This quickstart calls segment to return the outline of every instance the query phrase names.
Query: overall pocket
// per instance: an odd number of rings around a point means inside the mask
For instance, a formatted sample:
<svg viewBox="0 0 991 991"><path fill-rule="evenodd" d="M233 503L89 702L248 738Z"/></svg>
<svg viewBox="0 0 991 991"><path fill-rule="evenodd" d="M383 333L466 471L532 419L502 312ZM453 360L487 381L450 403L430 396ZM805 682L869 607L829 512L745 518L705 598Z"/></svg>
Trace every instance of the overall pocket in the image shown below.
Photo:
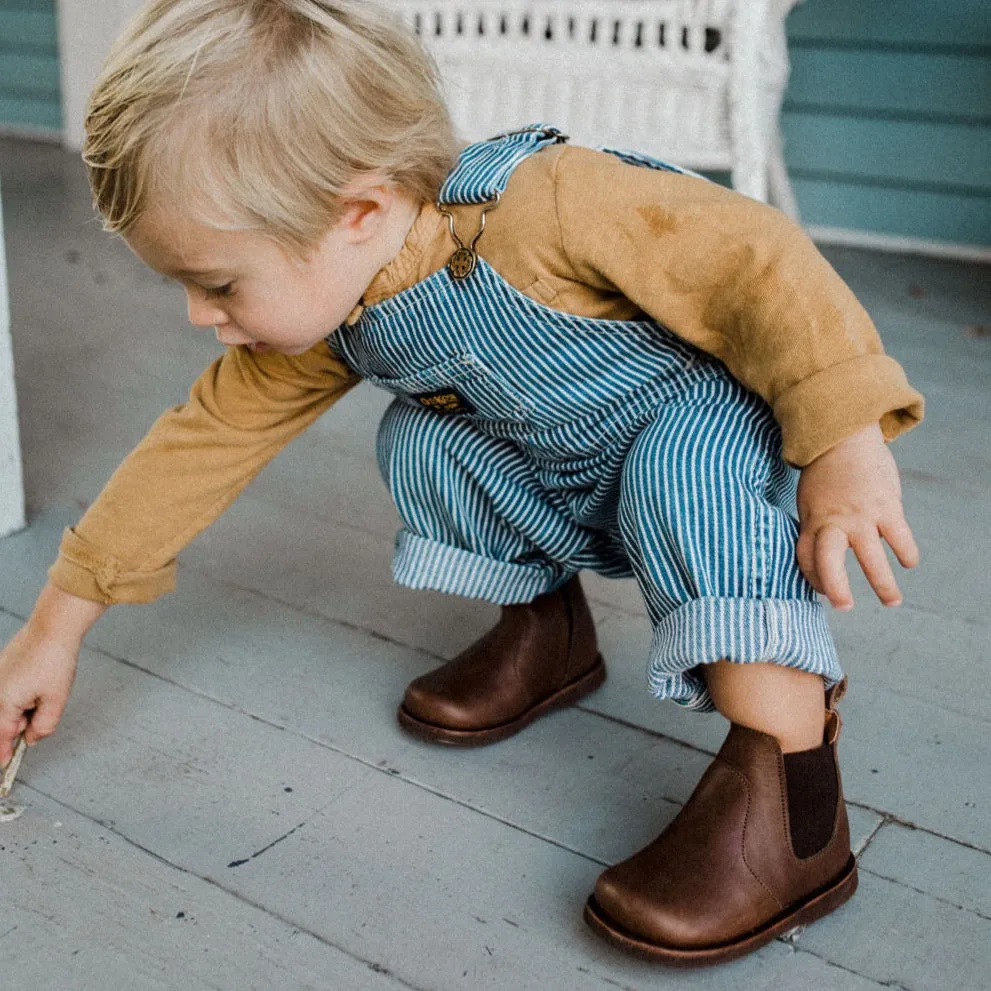
<svg viewBox="0 0 991 991"><path fill-rule="evenodd" d="M469 352L462 352L440 362L398 377L385 377L364 373L363 377L372 383L389 391L415 405L431 409L442 415L464 415L480 419L524 423L532 415L532 405L526 397Z"/></svg>

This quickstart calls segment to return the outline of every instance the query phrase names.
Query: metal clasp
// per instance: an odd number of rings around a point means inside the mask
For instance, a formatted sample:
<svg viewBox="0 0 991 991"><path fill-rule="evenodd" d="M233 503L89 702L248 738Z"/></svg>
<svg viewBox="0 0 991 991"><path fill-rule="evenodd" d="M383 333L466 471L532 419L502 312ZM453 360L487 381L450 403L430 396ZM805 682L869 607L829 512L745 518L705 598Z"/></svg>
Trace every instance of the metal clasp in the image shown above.
<svg viewBox="0 0 991 991"><path fill-rule="evenodd" d="M457 248L449 260L447 267L452 277L459 281L466 279L472 274L477 266L478 257L475 251L475 247L485 230L486 218L487 213L496 207L501 200L501 192L496 192L494 198L485 203L481 212L479 229L467 246L462 241L456 231L454 215L438 201L436 205L439 212L448 218L450 232Z"/></svg>

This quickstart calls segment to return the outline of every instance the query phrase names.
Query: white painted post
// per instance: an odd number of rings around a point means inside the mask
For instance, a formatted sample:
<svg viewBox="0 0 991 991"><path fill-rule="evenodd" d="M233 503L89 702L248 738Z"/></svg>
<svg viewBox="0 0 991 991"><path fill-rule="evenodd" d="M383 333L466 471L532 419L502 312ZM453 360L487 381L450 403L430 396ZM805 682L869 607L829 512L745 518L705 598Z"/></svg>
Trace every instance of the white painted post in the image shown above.
<svg viewBox="0 0 991 991"><path fill-rule="evenodd" d="M2 197L0 197L0 538L25 526L23 480L19 441L17 407L10 333L10 314L6 274L6 258L4 248L2 211Z"/></svg>

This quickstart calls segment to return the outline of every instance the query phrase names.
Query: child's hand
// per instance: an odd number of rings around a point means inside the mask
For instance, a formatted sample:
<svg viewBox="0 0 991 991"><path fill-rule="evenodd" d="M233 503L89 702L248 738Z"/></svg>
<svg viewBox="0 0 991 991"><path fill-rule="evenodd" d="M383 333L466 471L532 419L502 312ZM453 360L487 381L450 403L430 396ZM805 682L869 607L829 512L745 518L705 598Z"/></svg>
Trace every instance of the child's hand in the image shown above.
<svg viewBox="0 0 991 991"><path fill-rule="evenodd" d="M54 732L70 694L76 668L78 649L57 639L37 636L25 625L0 652L0 767L5 766L11 758L16 738L23 732L29 745Z"/></svg>
<svg viewBox="0 0 991 991"><path fill-rule="evenodd" d="M53 733L61 717L73 683L79 651L85 634L106 609L105 605L70 595L49 582L42 591L29 620L0 652L0 768L11 760L15 739L23 732L29 745Z"/></svg>
<svg viewBox="0 0 991 991"><path fill-rule="evenodd" d="M901 596L881 540L885 539L903 567L910 568L918 564L919 552L903 512L898 470L877 426L873 425L841 442L802 469L798 489L800 532L797 548L798 563L807 580L839 610L849 610L854 605L844 561L847 548L852 548L871 586L886 606L900 605Z"/></svg>

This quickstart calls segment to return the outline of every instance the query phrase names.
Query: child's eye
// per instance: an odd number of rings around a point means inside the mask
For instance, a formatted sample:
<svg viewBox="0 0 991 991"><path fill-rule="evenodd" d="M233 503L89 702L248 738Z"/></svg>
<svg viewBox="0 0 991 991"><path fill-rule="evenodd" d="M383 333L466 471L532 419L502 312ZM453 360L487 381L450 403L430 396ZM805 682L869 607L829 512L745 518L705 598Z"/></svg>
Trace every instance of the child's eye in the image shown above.
<svg viewBox="0 0 991 991"><path fill-rule="evenodd" d="M231 296L233 292L233 283L226 283L228 284L213 288L207 288L204 290L209 297L214 298L223 298Z"/></svg>

